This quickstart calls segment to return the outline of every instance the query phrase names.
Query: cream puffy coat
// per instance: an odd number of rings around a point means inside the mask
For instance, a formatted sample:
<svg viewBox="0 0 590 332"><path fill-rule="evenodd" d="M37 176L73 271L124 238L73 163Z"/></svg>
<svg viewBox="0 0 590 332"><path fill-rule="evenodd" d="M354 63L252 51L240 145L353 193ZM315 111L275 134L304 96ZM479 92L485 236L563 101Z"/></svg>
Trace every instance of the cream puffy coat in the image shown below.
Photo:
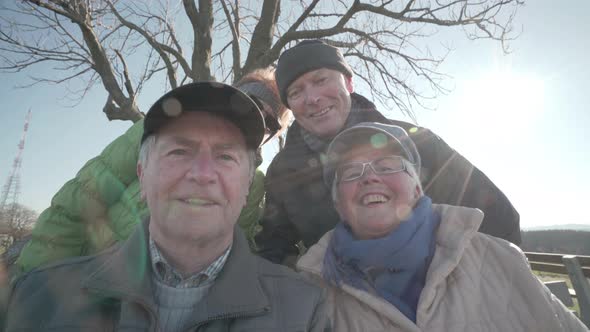
<svg viewBox="0 0 590 332"><path fill-rule="evenodd" d="M322 261L332 233L328 233L301 258L297 265L301 273L318 282L329 290L329 301L332 307L332 323L335 331L544 331L589 331L532 273L526 258L520 249L506 241L477 232L484 215L477 209L434 204L433 208L441 214L441 223L436 235L436 248L417 307L417 323L413 322L388 302L377 296L345 284L337 288L321 280Z"/></svg>

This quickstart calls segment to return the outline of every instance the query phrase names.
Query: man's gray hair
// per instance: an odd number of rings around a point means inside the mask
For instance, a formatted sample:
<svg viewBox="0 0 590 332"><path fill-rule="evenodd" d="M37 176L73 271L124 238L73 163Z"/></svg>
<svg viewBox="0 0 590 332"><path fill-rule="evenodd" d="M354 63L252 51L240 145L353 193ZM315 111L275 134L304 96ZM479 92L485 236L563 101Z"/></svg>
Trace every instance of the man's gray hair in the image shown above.
<svg viewBox="0 0 590 332"><path fill-rule="evenodd" d="M414 164L413 164L403 157L402 159L405 165L406 169L410 176L418 186L420 190L420 196L423 196L424 194L420 178L415 168ZM337 203L338 199L338 180L336 176L332 182L331 191L332 197L333 203Z"/></svg>
<svg viewBox="0 0 590 332"><path fill-rule="evenodd" d="M142 143L140 147L138 159L138 165L142 165L145 167L149 158L149 155L153 148L156 142L156 135L152 134L145 139ZM251 184L253 180L254 175L256 168L256 151L248 148L247 152L249 165L249 184Z"/></svg>
<svg viewBox="0 0 590 332"><path fill-rule="evenodd" d="M143 141L140 147L138 159L138 164L146 166L149 156L149 154L155 144L156 140L156 136L154 135L150 135Z"/></svg>

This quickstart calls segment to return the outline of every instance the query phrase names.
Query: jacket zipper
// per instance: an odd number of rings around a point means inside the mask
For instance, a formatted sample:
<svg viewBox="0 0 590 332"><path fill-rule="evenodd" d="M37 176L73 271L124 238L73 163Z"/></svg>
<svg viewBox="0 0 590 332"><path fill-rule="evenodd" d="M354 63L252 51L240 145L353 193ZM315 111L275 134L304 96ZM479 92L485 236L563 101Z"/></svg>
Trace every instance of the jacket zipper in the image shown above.
<svg viewBox="0 0 590 332"><path fill-rule="evenodd" d="M204 325L213 321L220 320L224 320L232 318L239 318L257 316L270 311L270 307L264 307L263 309L254 311L247 311L228 314L224 314L207 318L208 319L204 320L189 328L187 331L196 331Z"/></svg>

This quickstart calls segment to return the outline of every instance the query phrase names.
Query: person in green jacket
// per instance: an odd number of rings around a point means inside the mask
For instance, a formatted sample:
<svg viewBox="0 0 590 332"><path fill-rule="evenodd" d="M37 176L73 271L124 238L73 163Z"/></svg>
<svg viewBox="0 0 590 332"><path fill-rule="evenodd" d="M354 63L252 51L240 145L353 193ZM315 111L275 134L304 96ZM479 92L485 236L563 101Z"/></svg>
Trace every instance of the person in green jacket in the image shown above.
<svg viewBox="0 0 590 332"><path fill-rule="evenodd" d="M96 157L88 161L73 179L69 180L53 197L50 207L42 212L33 228L31 240L23 249L16 263L16 274L23 273L41 265L69 257L91 255L127 239L137 224L147 216L146 204L141 200L140 191L136 170L140 142L143 132L143 119L131 126L125 133L114 140ZM274 77L274 69L268 68L253 71L234 85L258 101L264 114L266 126L265 143L280 134L290 122L291 112L281 103ZM244 231L252 249L254 245L253 238L259 229L258 223L264 206L264 173L258 169L252 182L247 199L247 203L241 213L238 223ZM261 163L260 152L257 163Z"/></svg>

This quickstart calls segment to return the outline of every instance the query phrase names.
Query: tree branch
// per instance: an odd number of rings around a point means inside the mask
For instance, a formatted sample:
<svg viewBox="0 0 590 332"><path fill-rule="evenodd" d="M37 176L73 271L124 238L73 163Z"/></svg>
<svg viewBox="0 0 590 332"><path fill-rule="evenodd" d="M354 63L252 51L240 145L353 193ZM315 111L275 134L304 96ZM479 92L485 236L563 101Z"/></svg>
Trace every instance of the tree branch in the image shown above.
<svg viewBox="0 0 590 332"><path fill-rule="evenodd" d="M260 19L256 25L252 34L251 43L244 67L244 74L258 68L266 67L274 61L278 56L275 57L273 53L271 52L272 40L279 14L279 1L271 0L265 0L261 8ZM234 81L239 80L240 76L234 76Z"/></svg>
<svg viewBox="0 0 590 332"><path fill-rule="evenodd" d="M158 42L148 34L146 30L142 29L138 26L122 17L111 2L107 0L107 4L110 6L111 10L123 25L136 32L143 36L146 40L152 47L160 56L164 62L166 66L167 70L168 79L173 89L177 87L176 71L169 56L165 51L176 53L175 55L185 70L189 72L188 65L182 56L173 49L167 45L162 44ZM182 64L184 61L184 67Z"/></svg>
<svg viewBox="0 0 590 332"><path fill-rule="evenodd" d="M415 106L426 106L437 94L449 92L443 84L448 77L438 69L450 51L432 47L429 39L448 27L460 27L468 39L485 39L499 42L506 53L509 48L509 41L517 37L512 26L517 9L523 4L523 0L394 0L305 0L295 1L265 0L260 2L232 0L183 0L182 5L160 0L145 2L109 0L22 0L0 6L0 71L19 72L39 66L50 67L61 74L30 78L36 83L63 84L67 92L85 95L99 80L108 96L104 111L109 119L137 119L142 116L134 102L146 84L153 82L165 87L175 87L188 81L214 79L213 72L224 81L237 81L247 72L274 64L282 51L298 40L316 38L340 48L362 85L366 85L375 99L412 116ZM186 36L176 35L175 29L183 30L192 28L192 34ZM183 47L191 50L190 60L183 55ZM176 18L181 11L187 16L188 22ZM214 25L214 18L222 19ZM71 99L72 94L66 94L65 98Z"/></svg>
<svg viewBox="0 0 590 332"><path fill-rule="evenodd" d="M198 11L193 0L183 0L184 8L193 28L193 32L194 40L193 45L192 68L192 73L191 77L195 80L213 80L210 67L211 63L211 51L212 41L211 32L213 24L213 17L212 0L199 0L199 9Z"/></svg>
<svg viewBox="0 0 590 332"><path fill-rule="evenodd" d="M135 93L129 76L128 69L127 65L122 55L119 50L115 50L115 52L119 58L123 66L124 70L123 69L124 80L124 84L128 94L129 98L129 99L134 100L135 98Z"/></svg>
<svg viewBox="0 0 590 332"><path fill-rule="evenodd" d="M241 76L241 71L240 64L241 56L239 44L239 17L236 10L234 12L235 22L233 22L231 15L227 7L225 0L221 0L221 4L227 21L227 25L232 35L231 43L232 47L233 70L234 76Z"/></svg>

